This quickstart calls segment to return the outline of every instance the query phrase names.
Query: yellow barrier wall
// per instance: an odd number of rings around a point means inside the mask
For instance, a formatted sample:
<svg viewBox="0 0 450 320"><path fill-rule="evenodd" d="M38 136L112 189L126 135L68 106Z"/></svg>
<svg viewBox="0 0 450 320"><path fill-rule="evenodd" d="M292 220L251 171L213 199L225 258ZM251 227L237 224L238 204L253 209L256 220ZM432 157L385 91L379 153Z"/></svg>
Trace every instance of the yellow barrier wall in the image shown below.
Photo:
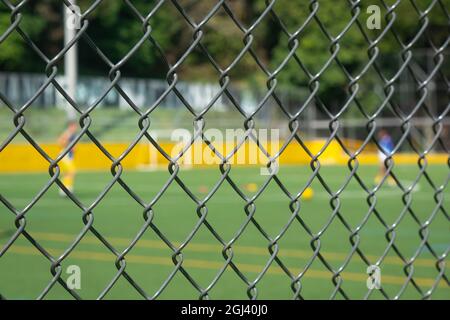
<svg viewBox="0 0 450 320"><path fill-rule="evenodd" d="M0 172L44 172L48 170L49 164L32 146L25 144L9 144L0 154ZM108 170L111 166L111 161L92 143L78 143L75 150L75 163L78 170ZM156 166L167 166L168 162L154 147L140 142L121 163L124 168L135 169L152 164ZM257 145L246 143L230 161L234 165L238 159L245 164L255 164L264 165L268 162L264 156L258 157ZM296 143L291 143L284 151L280 158L280 164L309 164L310 158L304 150ZM347 163L348 159L339 144L333 140L319 159L322 165L333 164L343 165ZM214 165L221 162L212 155L207 146L204 144L195 150L202 160L201 165ZM378 164L378 156L372 147L362 153L358 158L359 163L373 165ZM126 150L128 145L124 143L105 143L104 147L116 158ZM394 156L395 164L417 164L417 155L402 153ZM427 157L429 164L446 164L448 160L448 154L432 154ZM325 140L316 140L305 143L313 154L317 154L324 145ZM50 157L56 158L61 149L55 144L46 144L41 146ZM170 154L175 150L180 150L180 147L171 142L161 143L161 147ZM232 150L233 144L215 144L220 153ZM191 159L195 161L195 153L191 152ZM269 153L274 154L269 144Z"/></svg>

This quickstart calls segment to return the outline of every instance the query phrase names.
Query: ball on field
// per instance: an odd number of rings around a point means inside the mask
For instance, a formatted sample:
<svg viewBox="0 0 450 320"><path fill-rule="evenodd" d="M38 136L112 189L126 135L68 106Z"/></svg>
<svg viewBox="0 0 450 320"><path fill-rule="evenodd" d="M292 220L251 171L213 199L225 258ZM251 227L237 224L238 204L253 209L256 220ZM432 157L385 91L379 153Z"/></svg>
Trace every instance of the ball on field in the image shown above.
<svg viewBox="0 0 450 320"><path fill-rule="evenodd" d="M198 189L200 193L208 193L208 191L209 191L207 186L203 185L201 185Z"/></svg>
<svg viewBox="0 0 450 320"><path fill-rule="evenodd" d="M256 192L258 188L257 184L255 183L249 183L245 185L245 190L249 191L250 192Z"/></svg>
<svg viewBox="0 0 450 320"><path fill-rule="evenodd" d="M303 193L301 196L301 199L305 200L309 200L313 198L314 194L314 192L312 188L310 187L308 187Z"/></svg>

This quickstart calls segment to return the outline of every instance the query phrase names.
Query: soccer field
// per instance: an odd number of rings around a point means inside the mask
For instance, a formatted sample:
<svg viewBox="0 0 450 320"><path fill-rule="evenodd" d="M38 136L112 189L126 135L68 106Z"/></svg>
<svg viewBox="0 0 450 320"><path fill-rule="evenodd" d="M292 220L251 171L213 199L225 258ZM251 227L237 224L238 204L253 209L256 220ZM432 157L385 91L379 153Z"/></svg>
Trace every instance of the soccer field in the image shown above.
<svg viewBox="0 0 450 320"><path fill-rule="evenodd" d="M337 272L342 267L340 288L351 298L363 298L368 290L366 286L366 265L352 246L350 239L351 233L334 212L329 195L316 178L313 183L314 197L307 201L301 200L298 215L311 232L320 235L320 241L316 241L324 260ZM397 187L384 186L377 193L376 210L387 225L396 225L389 237L406 260L418 254L408 271L424 293L432 287L438 274L432 254L423 246L419 231L420 226L402 201L402 191ZM184 269L202 290L207 289L210 299L246 299L248 286L229 265L215 284L209 288L227 262L222 255L222 246L203 223L182 252ZM59 197L57 186L52 186L26 214L26 229L55 259L70 246L84 227L82 212L70 199ZM276 261L272 261L268 241L251 221L232 246L233 262L250 283L255 281L259 299L292 299L291 280ZM306 270L300 280L302 298L328 299L334 292L333 275L310 247L312 238L298 220L294 219L278 241L279 251L276 255L295 277ZM9 299L25 299L38 297L51 280L51 263L21 235L0 260L0 294ZM119 253L126 249L144 225L143 209L117 182L93 210L93 227L112 244ZM125 255L127 274L151 297L157 292L175 269L172 259L173 252L150 226L129 253ZM62 278L67 279L67 266L78 265L81 269L81 289L76 292L84 299L96 299L118 272L115 263L117 257L103 245L92 232L88 231L81 241L62 263ZM433 249L441 256L448 249L450 238L448 212L450 205L448 188L449 166L430 165L426 171L437 186L445 185L443 206L447 212L438 210L435 215L436 203L433 189L422 175L411 195L410 209L422 224L433 217L425 233ZM359 231L358 247L371 263L375 263L390 245L387 236L389 227L384 226L370 209L366 200L367 194L353 178L335 203L341 216L354 231L369 213L369 218ZM177 248L188 238L198 221L197 205L174 181L153 206L153 224ZM206 220L226 243L234 239L246 220L245 202L225 180L215 194L206 202L207 212ZM272 240L280 234L292 216L289 199L272 179L266 190L254 201L254 219ZM49 179L48 174L0 174L0 194L19 210L24 209ZM166 169L150 172L125 170L121 177L145 203L150 203L170 177ZM76 178L75 193L85 207L90 206L112 179L110 172L79 172ZM391 247L380 265L382 286L393 299L406 281L404 263ZM181 169L179 177L198 199L204 199L221 177L217 168ZM164 299L198 298L201 294L179 270L157 298ZM259 168L232 167L230 178L250 197L257 192L251 185L261 187L268 177L259 175ZM306 166L286 166L280 168L279 177L291 194L299 192L311 174L311 169ZM343 186L350 170L342 166L324 166L319 171L334 193ZM104 298L109 299L132 299L142 297L122 275ZM2 204L0 208L0 249L16 230L13 214ZM419 173L418 166L395 166L394 171L406 186L410 185ZM374 166L362 166L357 170L361 177L371 188L378 169ZM441 279L432 298L450 299L450 289L445 279ZM50 299L72 298L57 282L45 298ZM421 297L410 281L401 297L417 299ZM375 289L370 297L376 299L383 296ZM343 298L338 292L336 298Z"/></svg>

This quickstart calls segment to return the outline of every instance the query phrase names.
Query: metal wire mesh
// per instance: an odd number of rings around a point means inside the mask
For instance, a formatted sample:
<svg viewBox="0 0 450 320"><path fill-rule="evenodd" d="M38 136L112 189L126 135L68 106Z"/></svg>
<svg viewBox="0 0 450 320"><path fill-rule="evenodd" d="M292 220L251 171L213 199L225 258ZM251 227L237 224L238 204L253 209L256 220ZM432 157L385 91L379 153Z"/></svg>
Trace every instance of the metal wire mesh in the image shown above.
<svg viewBox="0 0 450 320"><path fill-rule="evenodd" d="M437 47L427 35L430 9L437 8L450 20L447 7L439 0L431 1L428 9L423 11L411 0L417 14L418 34L407 43L403 42L393 26L396 17L404 13L396 11L400 1L390 5L381 0L385 10L386 27L377 38L371 39L361 21L361 1L351 0L345 2L352 17L338 35L332 36L317 14L322 1L310 0L308 17L295 32L290 32L274 8L276 0L267 0L265 8L248 28L238 20L227 0L216 1L211 10L197 24L177 0L171 1L193 33L192 43L174 65L165 59L168 69L166 77L168 86L149 109L143 111L120 86L121 69L145 41L150 43L164 58L164 51L152 35L151 18L158 14L160 7L168 1L159 1L145 13L139 11L130 0L124 1L142 24L142 34L139 42L118 62L112 62L89 35L90 13L96 10L102 1L96 0L81 14L81 27L72 41L53 57L46 56L21 27L22 11L29 1L24 0L15 5L7 0L1 0L10 10L11 24L0 36L0 45L13 33L19 34L30 50L34 51L46 65L47 80L28 102L18 108L13 106L1 92L0 99L13 113L12 119L16 127L0 145L0 152L21 134L48 163L49 180L23 210L19 210L0 193L0 201L15 217L15 231L0 251L0 259L22 234L51 264L52 279L37 298L44 298L54 286L60 286L77 299L81 298L75 290L70 289L62 278L62 264L87 234L91 233L115 256L117 272L98 297L103 299L120 278L126 279L143 298L152 299L159 297L177 273L182 274L197 291L201 299L209 299L209 293L227 269L231 268L247 287L247 294L250 299L258 298L258 284L272 264L277 264L290 279L293 299L303 299L302 281L313 262L319 261L328 269L334 289L330 298L349 297L342 285L345 279L342 275L352 257L357 256L368 266L381 264L389 252L394 252L402 260L405 280L396 296L391 296L381 287L380 291L385 298L400 298L408 285L412 287L424 298L430 298L440 282L450 284L444 270L449 249L448 245L443 255L438 255L429 242L429 226L437 214L450 220L444 204L444 192L449 180L448 174L444 184L437 185L427 172L427 156L438 144L448 154L448 148L443 140L443 121L448 115L450 104L439 116L430 111L426 101L430 81L437 76L450 88L449 82L442 70L444 56L449 40ZM239 148L234 149L230 154L221 154L200 130L176 157L171 157L149 133L152 113L170 93L175 93L186 109L190 111L195 124L199 129L205 126L204 118L218 97L225 95L241 115L246 134L244 140L252 140L259 144L258 137L253 134L255 115L269 98L273 98L282 112L286 115L290 134L277 154L270 154L260 146L261 150L270 159L268 166L280 157L287 145L296 143L309 155L312 172L306 185L296 194L290 193L276 173L270 175L261 189L250 198L229 175L231 168L229 161ZM83 227L74 241L60 256L52 256L27 230L27 214L49 189L54 184L65 191L69 198L82 212ZM53 86L77 112L81 131L57 158L50 157L25 128L25 112L48 86ZM88 137L111 162L111 180L92 204L87 205L61 183L59 163L82 137ZM109 69L110 85L97 100L86 108L79 105L56 80L58 69L65 55L74 43L85 41ZM142 227L124 251L119 251L93 225L95 209L114 185L119 185L144 209ZM139 134L119 157L114 157L89 129L92 123L91 114L110 90L116 90L139 117ZM316 153L310 151L299 133L301 125L300 116L307 112L311 101L323 105L318 93L322 77L331 63L336 63L347 80L347 102L339 107L339 112L333 114L323 107L328 114L329 134L322 149ZM148 140L169 162L170 178L150 203L141 198L122 178L124 170L121 162L141 140ZM145 233L150 231L156 233L172 252L173 270L156 292L147 292L127 271L127 257ZM153 208L171 184L178 184L195 203L198 220L195 227L183 243L176 245L154 224ZM387 172L380 184L373 188L358 175L359 155L369 143L373 142L382 150L375 134L379 115L385 108L390 108L401 123L402 134L394 150L385 161ZM194 50L201 50L219 75L220 93L200 112L196 111L177 89L178 70ZM179 177L179 160L198 138L202 139L221 160L220 169L221 177L211 192L200 200ZM184 266L183 252L201 226L206 227L222 247L223 265L208 286L202 287ZM216 62L202 41L205 35L204 28L219 9L223 9L242 33L243 47L231 64L224 69ZM418 110L426 113L432 121L433 141L423 151L413 147L420 173L412 184L408 186L402 183L393 172L393 156L402 145L410 142L411 121ZM246 219L232 239L224 240L208 221L208 203L222 184L229 184L235 191L235 195L245 201ZM229 90L230 74L245 54L250 54L266 77L267 92L253 113L247 113ZM292 214L278 235L271 237L258 222L255 203L272 180L289 199L289 206ZM253 224L267 242L267 262L256 278L250 280L234 261L233 245L246 231L249 224ZM281 63L272 71L267 68L252 46L255 30L262 20L272 18L286 35L289 51ZM289 61L294 61L309 80L309 96L294 114L286 108L276 92L278 75ZM310 237L311 254L304 270L298 274L294 274L279 255L279 242L292 224L298 224ZM315 234L301 216L301 195L313 181L319 181L328 194L332 211L327 223ZM307 68L296 52L301 43L303 31L313 24L320 27L328 42L330 57L314 74ZM334 193L321 173L320 158L332 141L337 141L348 157L348 174L341 188ZM337 268L333 267L321 253L321 238L331 223L337 219L346 229L351 247L344 262ZM352 27L357 27L366 40L367 64L356 74L352 74L339 59L340 41ZM341 117L351 103L355 103L365 118L367 132L365 140L357 150L349 150L339 134ZM388 177L392 176L402 193L403 210L393 223L388 223L376 208L377 192ZM341 199L350 180L356 180L367 195L360 200L367 202L368 208L364 217L355 228L340 211ZM375 217L385 229L386 252L375 261L359 249L360 234L370 216ZM370 70L375 70L384 89L385 98L373 114L366 113L357 96L360 79ZM416 222L421 241L415 254L409 257L405 256L395 242L398 223L407 214ZM380 43L388 34L394 35L401 50L402 63L392 78L386 77L379 65ZM434 69L421 81L411 66L412 48L421 36L428 39L434 52ZM392 97L396 88L396 78L407 72L415 79L417 99L413 108L406 114L399 109ZM424 247L433 255L438 274L429 290L424 291L414 278L414 263ZM425 221L420 220L412 208L412 191L420 179L425 179L433 190L435 206ZM364 298L369 298L374 290L368 290ZM71 3L63 0L68 7Z"/></svg>

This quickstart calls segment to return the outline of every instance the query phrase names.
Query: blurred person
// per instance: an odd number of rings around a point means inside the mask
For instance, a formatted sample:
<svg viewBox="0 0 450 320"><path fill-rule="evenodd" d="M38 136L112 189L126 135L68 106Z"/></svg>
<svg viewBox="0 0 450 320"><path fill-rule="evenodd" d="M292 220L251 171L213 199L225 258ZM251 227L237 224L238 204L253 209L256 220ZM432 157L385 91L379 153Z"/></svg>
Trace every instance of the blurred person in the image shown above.
<svg viewBox="0 0 450 320"><path fill-rule="evenodd" d="M387 158L387 154L391 154L395 147L391 136L390 135L387 130L383 129L379 131L378 136L379 141L378 142L382 150L378 150L378 157L380 165L379 166L379 170L377 175L375 179L375 184L379 184L383 178L387 173L387 170L385 165L385 161ZM390 174L387 178L388 185L393 186L395 185L395 181Z"/></svg>
<svg viewBox="0 0 450 320"><path fill-rule="evenodd" d="M75 152L73 147L65 156L59 163L61 171L61 181L70 192L74 192L74 182L76 173L76 169L74 161ZM76 139L77 125L76 121L70 121L67 128L58 139L58 143L63 150L71 143ZM62 196L66 196L65 192L61 188L58 193Z"/></svg>

